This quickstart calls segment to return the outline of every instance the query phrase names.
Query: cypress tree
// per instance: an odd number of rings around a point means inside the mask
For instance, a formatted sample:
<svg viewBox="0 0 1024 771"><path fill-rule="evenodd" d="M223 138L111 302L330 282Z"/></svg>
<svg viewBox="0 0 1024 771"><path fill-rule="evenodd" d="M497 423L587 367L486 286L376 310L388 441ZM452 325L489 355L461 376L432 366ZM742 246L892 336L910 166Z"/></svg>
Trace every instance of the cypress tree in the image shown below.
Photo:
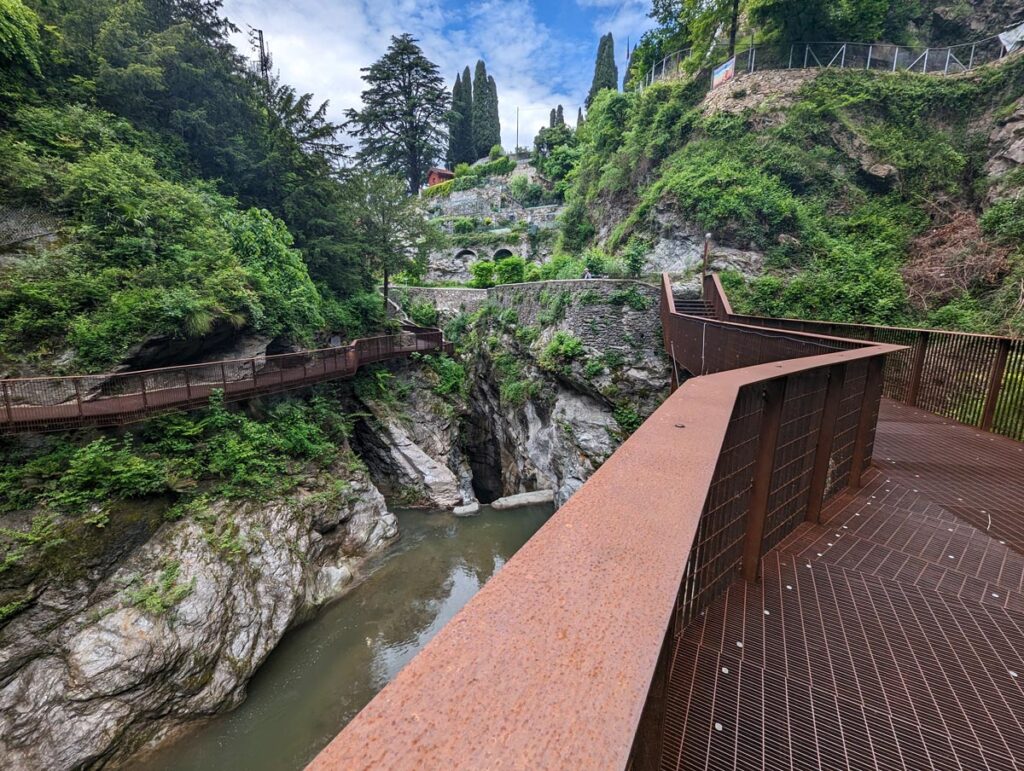
<svg viewBox="0 0 1024 771"><path fill-rule="evenodd" d="M485 64L481 59L476 64L472 87L472 120L473 154L474 160L485 157L488 153L493 143L490 142L491 134L488 126L489 116L490 88Z"/></svg>
<svg viewBox="0 0 1024 771"><path fill-rule="evenodd" d="M589 108L598 92L605 89L618 90L618 70L615 58L613 37L611 32L601 37L595 64L595 70L591 88L586 101L586 106Z"/></svg>
<svg viewBox="0 0 1024 771"><path fill-rule="evenodd" d="M578 129L584 122L583 110L581 106L578 111L577 121L576 128Z"/></svg>
<svg viewBox="0 0 1024 771"><path fill-rule="evenodd" d="M553 107L550 112L549 121L549 128L553 128L556 124L556 111Z"/></svg>
<svg viewBox="0 0 1024 771"><path fill-rule="evenodd" d="M560 103L557 108L555 119L555 125L561 126L565 126L565 123L563 107Z"/></svg>
<svg viewBox="0 0 1024 771"><path fill-rule="evenodd" d="M456 164L461 163L473 163L477 158L475 152L473 132L473 95L470 69L467 64L462 74L462 88L461 99L457 108L460 114L459 135L459 141L460 155L455 159Z"/></svg>
<svg viewBox="0 0 1024 771"><path fill-rule="evenodd" d="M492 75L488 77L489 92L488 115L489 144L487 151L489 152L492 146L501 145L501 134L499 108L497 88L496 83Z"/></svg>
<svg viewBox="0 0 1024 771"><path fill-rule="evenodd" d="M458 74L452 90L452 108L449 118L449 144L446 160L449 168L453 168L460 160L462 153L460 131L462 120L461 112L462 106L462 83L461 74Z"/></svg>

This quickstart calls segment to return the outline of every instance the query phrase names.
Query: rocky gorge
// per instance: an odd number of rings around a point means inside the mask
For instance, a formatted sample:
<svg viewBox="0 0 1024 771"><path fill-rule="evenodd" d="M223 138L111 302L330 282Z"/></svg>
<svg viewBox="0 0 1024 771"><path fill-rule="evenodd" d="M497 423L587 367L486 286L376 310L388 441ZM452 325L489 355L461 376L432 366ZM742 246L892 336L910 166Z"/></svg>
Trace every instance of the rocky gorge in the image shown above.
<svg viewBox="0 0 1024 771"><path fill-rule="evenodd" d="M460 351L456 359L435 357L378 367L351 383L332 386L315 398L351 423L350 437L329 463L291 466L288 490L265 496L192 495L185 507L171 505L176 491L95 507L93 524L79 524L76 537L49 538L52 547L34 547L0 573L5 614L0 631L0 757L9 768L122 767L140 751L187 730L194 719L232 709L245 698L246 683L287 631L358 584L362 563L400 537L390 506L416 506L473 514L479 504L529 493L563 504L667 393L668 365L661 353L656 289L640 282L570 281L504 286L486 291L470 312L450 307L443 315ZM45 511L27 510L16 515L20 534L38 531ZM241 409L255 420L278 415L273 405L254 402Z"/></svg>

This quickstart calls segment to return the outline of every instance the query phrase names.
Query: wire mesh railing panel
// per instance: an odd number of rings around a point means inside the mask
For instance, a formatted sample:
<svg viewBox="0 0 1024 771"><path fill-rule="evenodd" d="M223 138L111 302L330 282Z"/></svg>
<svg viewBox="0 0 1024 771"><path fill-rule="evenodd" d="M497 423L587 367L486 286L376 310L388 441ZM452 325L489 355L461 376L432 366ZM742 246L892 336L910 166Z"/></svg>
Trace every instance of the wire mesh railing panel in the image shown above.
<svg viewBox="0 0 1024 771"><path fill-rule="evenodd" d="M868 366L866 360L848 364L837 417L826 486L826 498L830 497L848 486L853 466L853 457L864 392L866 387Z"/></svg>
<svg viewBox="0 0 1024 771"><path fill-rule="evenodd" d="M774 547L804 519L807 510L817 442L822 420L829 373L826 367L788 377L767 508L762 552Z"/></svg>
<svg viewBox="0 0 1024 771"><path fill-rule="evenodd" d="M762 387L755 385L742 388L736 401L686 567L677 612L676 630L680 630L723 589L733 580L742 560L753 474L763 410Z"/></svg>

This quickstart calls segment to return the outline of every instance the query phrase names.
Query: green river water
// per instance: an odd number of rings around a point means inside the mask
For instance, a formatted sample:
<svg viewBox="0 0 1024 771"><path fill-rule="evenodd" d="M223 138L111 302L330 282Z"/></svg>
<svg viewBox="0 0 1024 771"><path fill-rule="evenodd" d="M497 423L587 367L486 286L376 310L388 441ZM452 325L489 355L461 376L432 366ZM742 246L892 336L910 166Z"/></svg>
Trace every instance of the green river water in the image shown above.
<svg viewBox="0 0 1024 771"><path fill-rule="evenodd" d="M288 633L250 682L246 701L237 709L197 727L135 767L153 771L285 771L302 768L375 695L506 562L552 514L551 505L501 512L485 507L479 517L459 519L447 513L399 512L400 542L364 566L362 583L311 621Z"/></svg>

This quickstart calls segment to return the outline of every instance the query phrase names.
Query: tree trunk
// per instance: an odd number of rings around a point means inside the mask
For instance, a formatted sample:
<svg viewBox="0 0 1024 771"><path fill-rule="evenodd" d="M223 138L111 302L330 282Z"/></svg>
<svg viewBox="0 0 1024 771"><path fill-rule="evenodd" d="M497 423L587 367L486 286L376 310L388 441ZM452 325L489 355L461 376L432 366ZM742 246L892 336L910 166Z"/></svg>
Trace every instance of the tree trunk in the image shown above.
<svg viewBox="0 0 1024 771"><path fill-rule="evenodd" d="M389 272L387 268L385 268L383 274L383 300L385 321L387 321L389 309Z"/></svg>
<svg viewBox="0 0 1024 771"><path fill-rule="evenodd" d="M736 43L738 28L739 4L739 0L733 0L732 15L729 48L729 57L730 59L735 55Z"/></svg>

